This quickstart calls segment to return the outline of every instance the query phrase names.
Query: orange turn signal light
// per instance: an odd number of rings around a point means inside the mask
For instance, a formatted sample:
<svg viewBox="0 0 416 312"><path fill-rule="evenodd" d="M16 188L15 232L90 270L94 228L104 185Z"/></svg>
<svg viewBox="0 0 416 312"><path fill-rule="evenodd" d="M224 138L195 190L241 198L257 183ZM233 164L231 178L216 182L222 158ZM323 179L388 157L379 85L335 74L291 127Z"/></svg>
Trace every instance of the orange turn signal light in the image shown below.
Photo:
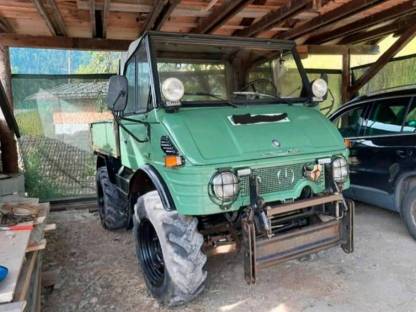
<svg viewBox="0 0 416 312"><path fill-rule="evenodd" d="M345 147L350 148L352 147L352 143L351 140L347 139L344 139L344 143Z"/></svg>
<svg viewBox="0 0 416 312"><path fill-rule="evenodd" d="M183 165L183 161L181 156L173 155L166 155L164 159L165 165L165 167L170 168L178 167Z"/></svg>

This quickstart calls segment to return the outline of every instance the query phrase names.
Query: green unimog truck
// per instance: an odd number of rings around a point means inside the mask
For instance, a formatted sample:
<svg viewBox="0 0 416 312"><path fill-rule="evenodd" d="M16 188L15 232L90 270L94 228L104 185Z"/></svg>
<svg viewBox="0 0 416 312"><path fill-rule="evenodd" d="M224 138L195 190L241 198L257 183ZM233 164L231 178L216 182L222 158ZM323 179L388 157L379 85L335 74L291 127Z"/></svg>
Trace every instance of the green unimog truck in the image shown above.
<svg viewBox="0 0 416 312"><path fill-rule="evenodd" d="M149 32L131 44L125 60L121 62L121 74L110 78L107 100L114 119L91 124L92 141L97 160L97 186L99 213L103 226L109 230L133 227L137 256L150 292L162 303L172 305L184 303L196 297L203 290L207 275L206 268L207 255L239 251L244 260L245 279L250 284L255 283L258 270L287 260L294 259L338 245L347 253L353 252L353 205L343 198L341 191L349 187L348 164L348 151L339 132L314 106L326 97L327 85L323 78L309 82L293 42L279 40Z"/></svg>

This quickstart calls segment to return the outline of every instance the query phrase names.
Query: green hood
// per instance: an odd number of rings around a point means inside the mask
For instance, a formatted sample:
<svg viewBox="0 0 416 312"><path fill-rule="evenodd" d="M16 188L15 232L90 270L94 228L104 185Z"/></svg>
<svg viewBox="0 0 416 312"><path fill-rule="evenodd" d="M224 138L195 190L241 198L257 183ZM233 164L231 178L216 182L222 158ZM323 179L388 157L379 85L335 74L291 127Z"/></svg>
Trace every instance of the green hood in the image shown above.
<svg viewBox="0 0 416 312"><path fill-rule="evenodd" d="M193 164L211 164L261 159L282 156L339 151L344 149L343 139L334 125L323 116L315 109L299 106L281 104L277 105L246 106L237 108L227 107L192 108L182 108L176 113L161 113L160 120L167 130L174 143L184 156ZM234 125L230 118L234 115L250 114L254 115L281 114L287 113L287 119L280 121Z"/></svg>

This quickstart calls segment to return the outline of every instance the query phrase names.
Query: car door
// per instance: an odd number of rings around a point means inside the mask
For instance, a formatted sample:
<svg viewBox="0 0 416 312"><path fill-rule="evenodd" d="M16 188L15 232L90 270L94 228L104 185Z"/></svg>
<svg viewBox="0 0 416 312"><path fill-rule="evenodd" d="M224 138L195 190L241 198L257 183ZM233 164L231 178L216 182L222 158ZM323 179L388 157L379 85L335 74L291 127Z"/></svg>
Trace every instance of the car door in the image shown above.
<svg viewBox="0 0 416 312"><path fill-rule="evenodd" d="M120 147L122 164L132 169L136 169L142 166L146 163L150 156L149 132L147 120L148 114L153 107L151 93L150 65L148 59L147 49L145 40L142 40L135 54L128 60L125 70L125 75L128 81L128 92L127 105L121 120L122 127L120 129Z"/></svg>
<svg viewBox="0 0 416 312"><path fill-rule="evenodd" d="M407 96L401 97L387 98L376 100L371 104L371 108L362 128L360 136L354 140L353 146L354 154L358 163L359 172L358 177L354 182L354 196L356 199L390 209L394 209L394 183L396 178L400 171L400 165L406 155L406 144L404 140L402 131L406 115L409 109L411 102L411 98Z"/></svg>
<svg viewBox="0 0 416 312"><path fill-rule="evenodd" d="M359 159L360 157L357 141L360 141L368 110L372 103L373 102L362 102L358 103L352 104L340 110L330 117L330 118L335 124L344 138L350 140L350 156L349 160L351 188L346 194L354 198L354 186L359 184L365 174L365 170L362 166L362 160Z"/></svg>

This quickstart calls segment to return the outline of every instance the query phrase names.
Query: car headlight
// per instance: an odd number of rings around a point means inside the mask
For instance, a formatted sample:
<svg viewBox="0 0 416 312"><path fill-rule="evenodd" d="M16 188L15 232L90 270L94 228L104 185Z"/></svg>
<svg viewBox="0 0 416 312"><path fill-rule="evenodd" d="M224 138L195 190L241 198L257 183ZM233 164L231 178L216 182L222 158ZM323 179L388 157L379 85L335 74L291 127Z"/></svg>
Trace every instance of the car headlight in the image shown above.
<svg viewBox="0 0 416 312"><path fill-rule="evenodd" d="M349 171L348 169L348 165L346 159L343 157L338 157L333 160L332 164L332 168L333 180L337 183L344 183L348 178Z"/></svg>
<svg viewBox="0 0 416 312"><path fill-rule="evenodd" d="M220 172L217 172L212 178L210 182L209 189L211 199L217 204L223 206L230 205L235 201L238 196L240 189L239 180L237 176L233 172L229 171L224 171Z"/></svg>

